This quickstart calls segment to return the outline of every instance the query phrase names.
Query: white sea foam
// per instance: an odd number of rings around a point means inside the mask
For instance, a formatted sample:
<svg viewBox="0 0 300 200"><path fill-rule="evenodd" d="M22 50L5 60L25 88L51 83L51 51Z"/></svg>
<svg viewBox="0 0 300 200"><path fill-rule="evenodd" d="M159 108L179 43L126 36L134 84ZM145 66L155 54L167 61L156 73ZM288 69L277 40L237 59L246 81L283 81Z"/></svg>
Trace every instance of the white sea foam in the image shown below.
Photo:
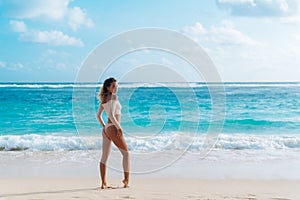
<svg viewBox="0 0 300 200"><path fill-rule="evenodd" d="M164 83L139 83L135 82L129 83L124 83L120 82L119 84L119 88L126 88L149 87L176 87L180 88L191 87L195 88L209 86L207 85L214 86L219 86L223 85L227 87L300 87L300 82L285 82L279 83L281 82L275 83L255 83L257 82L249 83L232 83L228 82L222 83L216 83L194 82L186 82L182 83L178 82ZM102 87L102 83L0 83L0 88L9 88L13 87L18 88L78 88L76 87L83 88L97 88Z"/></svg>
<svg viewBox="0 0 300 200"><path fill-rule="evenodd" d="M37 151L49 151L72 150L101 150L102 136L86 136L82 137L76 136L41 135L33 134L28 134L26 135L4 135L0 136L0 150L5 151L20 151L24 150ZM214 148L217 149L244 150L259 150L294 149L300 149L300 135L260 135L238 134L220 134ZM127 135L125 136L130 150L137 151L149 152L176 149L174 150L183 150L188 148L188 151L199 151L203 148L203 144L206 138L206 135L196 136L194 137L187 133L175 133L171 134L150 136L133 136Z"/></svg>
<svg viewBox="0 0 300 200"><path fill-rule="evenodd" d="M99 87L103 86L100 84L75 84L69 83L71 84L49 84L37 83L35 84L0 84L0 88L71 88L78 87L87 88L91 87L92 88Z"/></svg>
<svg viewBox="0 0 300 200"><path fill-rule="evenodd" d="M20 83L16 84L16 83L12 84L8 84L0 83L0 88L98 88L102 87L102 84L90 83L75 83L77 84L69 83L54 83L50 84L42 83ZM204 87L205 85L206 84L196 83L119 83L119 88L130 88L147 87L151 88L160 87L177 87L181 88L190 87Z"/></svg>

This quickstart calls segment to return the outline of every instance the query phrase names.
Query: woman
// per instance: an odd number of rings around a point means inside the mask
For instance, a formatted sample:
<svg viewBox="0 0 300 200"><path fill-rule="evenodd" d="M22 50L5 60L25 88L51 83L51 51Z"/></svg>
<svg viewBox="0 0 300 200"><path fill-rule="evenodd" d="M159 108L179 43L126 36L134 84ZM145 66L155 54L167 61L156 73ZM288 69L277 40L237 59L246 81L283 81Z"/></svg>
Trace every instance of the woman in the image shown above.
<svg viewBox="0 0 300 200"><path fill-rule="evenodd" d="M130 167L129 158L129 153L127 145L125 139L123 135L122 127L120 125L121 109L121 105L116 94L118 90L118 84L116 80L112 76L104 81L103 85L99 94L98 93L98 98L101 102L98 109L97 116L98 121L100 122L103 128L102 133L103 138L102 151L102 155L100 163L100 171L102 183L101 189L109 188L106 181L106 165L108 157L110 152L111 146L111 141L115 144L121 152L123 157L123 162L124 178L123 182L125 188L129 187L129 165ZM105 124L102 118L102 113L104 109L108 117L107 123Z"/></svg>

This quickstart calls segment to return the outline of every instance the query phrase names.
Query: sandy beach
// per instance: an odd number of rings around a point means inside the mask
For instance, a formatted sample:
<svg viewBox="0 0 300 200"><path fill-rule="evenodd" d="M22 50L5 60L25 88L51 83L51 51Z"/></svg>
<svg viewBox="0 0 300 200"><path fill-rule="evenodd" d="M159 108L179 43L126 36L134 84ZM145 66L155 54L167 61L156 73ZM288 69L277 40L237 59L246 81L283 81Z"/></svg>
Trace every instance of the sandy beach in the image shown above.
<svg viewBox="0 0 300 200"><path fill-rule="evenodd" d="M1 199L202 199L245 199L252 200L257 199L276 200L299 199L300 195L299 187L300 181L284 180L237 180L231 179L223 180L215 180L175 178L136 178L132 177L130 188L123 188L119 179L108 179L109 184L116 189L107 189L103 190L99 188L99 180L91 178L34 178L0 179L1 193Z"/></svg>
<svg viewBox="0 0 300 200"><path fill-rule="evenodd" d="M207 159L203 160L193 160L187 155L173 165L157 172L140 174L132 173L130 177L130 188L123 188L121 181L123 177L122 172L108 168L107 175L108 184L116 189L100 189L100 180L97 161L94 157L100 153L98 151L92 152L81 152L72 151L68 152L1 152L2 161L0 164L0 199L100 199L186 199L215 200L219 199L276 200L299 199L300 195L300 181L299 176L296 172L298 163L289 163L292 165L282 165L282 163L288 163L288 161L279 160L278 162L273 161L258 163L253 162L247 165L244 161L244 167L237 164L241 161L212 160L218 155L218 151L213 151ZM118 152L113 151L112 154L116 158ZM154 162L159 162L158 158ZM234 156L230 154L227 156Z"/></svg>

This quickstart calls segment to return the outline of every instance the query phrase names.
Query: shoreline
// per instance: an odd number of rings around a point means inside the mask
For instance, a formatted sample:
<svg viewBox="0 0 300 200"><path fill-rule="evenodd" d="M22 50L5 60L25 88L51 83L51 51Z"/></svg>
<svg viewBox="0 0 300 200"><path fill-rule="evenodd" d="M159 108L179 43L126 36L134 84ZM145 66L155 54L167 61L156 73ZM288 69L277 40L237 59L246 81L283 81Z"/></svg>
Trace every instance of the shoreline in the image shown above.
<svg viewBox="0 0 300 200"><path fill-rule="evenodd" d="M276 151L232 151L214 150L204 159L199 159L199 154L188 152L178 158L179 152L168 151L159 155L155 154L146 156L143 154L139 155L132 152L131 157L131 174L137 177L147 177L151 178L164 177L190 178L207 179L238 179L261 180L274 180L278 179L295 180L300 180L300 173L299 169L300 163L300 156L299 151ZM49 152L0 152L1 163L0 164L0 178L56 177L70 178L74 177L81 178L91 178L99 176L99 164L101 155L101 151L96 150L92 151L71 151ZM121 162L122 158L120 152L113 147L107 165L107 172L108 176L115 178L119 177L123 175L122 164ZM170 160L179 158L173 164L167 165Z"/></svg>

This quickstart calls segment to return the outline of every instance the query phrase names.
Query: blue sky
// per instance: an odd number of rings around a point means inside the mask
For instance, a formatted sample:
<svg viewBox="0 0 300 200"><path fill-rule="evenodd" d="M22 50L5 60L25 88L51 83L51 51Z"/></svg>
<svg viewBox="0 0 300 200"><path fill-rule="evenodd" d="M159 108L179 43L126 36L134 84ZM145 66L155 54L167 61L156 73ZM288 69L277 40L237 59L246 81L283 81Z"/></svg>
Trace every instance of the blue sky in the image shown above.
<svg viewBox="0 0 300 200"><path fill-rule="evenodd" d="M141 1L135 0L122 1L62 0L0 0L0 82L70 82L74 81L81 64L89 53L100 43L119 33L133 29L147 27L155 27L171 29L179 32L189 37L199 43L214 62L223 81L300 81L300 20L299 1L295 0L192 0L188 1L166 0ZM177 66L183 64L170 56L153 54L144 59L140 55L129 55L126 62L133 65L140 65L147 60L160 60ZM110 71L112 76L118 72Z"/></svg>

